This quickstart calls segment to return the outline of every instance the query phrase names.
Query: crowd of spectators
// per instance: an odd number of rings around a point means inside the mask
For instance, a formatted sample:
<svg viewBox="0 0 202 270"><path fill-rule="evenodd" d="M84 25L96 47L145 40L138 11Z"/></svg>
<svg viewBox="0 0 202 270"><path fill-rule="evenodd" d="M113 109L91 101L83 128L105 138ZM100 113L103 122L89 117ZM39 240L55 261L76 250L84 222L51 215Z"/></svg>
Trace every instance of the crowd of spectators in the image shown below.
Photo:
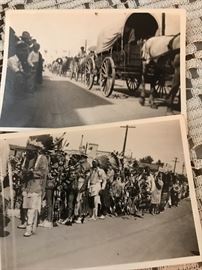
<svg viewBox="0 0 202 270"><path fill-rule="evenodd" d="M8 64L7 62L9 73L8 80L12 81L12 87L13 93L17 98L21 98L27 94L33 94L37 89L37 85L42 83L43 61L42 55L40 52L40 46L36 39L31 36L29 32L24 31L20 37L15 36L15 41L14 48L13 52L16 52L8 58Z"/></svg>

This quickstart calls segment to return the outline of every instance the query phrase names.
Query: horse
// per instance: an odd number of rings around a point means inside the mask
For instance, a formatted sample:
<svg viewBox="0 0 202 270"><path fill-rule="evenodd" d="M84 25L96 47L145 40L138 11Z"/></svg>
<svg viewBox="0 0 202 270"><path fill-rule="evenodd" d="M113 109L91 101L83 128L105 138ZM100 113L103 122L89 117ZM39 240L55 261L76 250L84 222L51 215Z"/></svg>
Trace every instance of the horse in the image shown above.
<svg viewBox="0 0 202 270"><path fill-rule="evenodd" d="M51 65L50 70L53 74L56 74L57 73L57 69L58 65L56 61L54 60Z"/></svg>
<svg viewBox="0 0 202 270"><path fill-rule="evenodd" d="M66 55L63 59L62 67L61 68L61 74L62 76L66 76L67 72L70 68L70 64L71 64L72 57L68 57Z"/></svg>
<svg viewBox="0 0 202 270"><path fill-rule="evenodd" d="M70 75L70 79L76 78L78 61L79 61L78 56L77 58L76 56L72 58L69 65Z"/></svg>
<svg viewBox="0 0 202 270"><path fill-rule="evenodd" d="M180 35L176 35L170 42L168 46L168 47L170 51L173 55L173 60L172 64L174 68L174 75L173 77L171 90L168 97L168 106L171 111L172 111L173 102L175 97L176 97L177 93L180 88L180 48Z"/></svg>
<svg viewBox="0 0 202 270"><path fill-rule="evenodd" d="M170 101L168 102L170 107L172 107L174 99L179 89L180 83L180 71L179 67L180 63L180 34L169 36L156 36L144 41L141 52L142 52L143 66L143 88L141 92L140 104L144 106L145 98L145 94L146 96L144 84L149 80L151 84L150 99L150 104L153 105L155 96L158 93L155 87L158 81L159 88L163 89L165 85L166 77L169 74L174 74L174 78L172 82L172 87L170 93L166 96ZM162 93L166 95L168 93Z"/></svg>
<svg viewBox="0 0 202 270"><path fill-rule="evenodd" d="M56 59L57 65L57 75L61 76L62 74L62 68L63 62L64 60L60 57Z"/></svg>
<svg viewBox="0 0 202 270"><path fill-rule="evenodd" d="M83 76L85 73L85 67L87 59L87 57L81 57L83 58L78 58L78 61L76 67L76 78L77 82L80 76L82 81L83 80Z"/></svg>
<svg viewBox="0 0 202 270"><path fill-rule="evenodd" d="M176 34L178 35L164 36L156 36L152 37L145 41L142 47L142 56L144 60L148 63L151 60L155 60L153 61L158 62L159 57L160 57L166 54L171 51L179 53L180 45L180 34Z"/></svg>

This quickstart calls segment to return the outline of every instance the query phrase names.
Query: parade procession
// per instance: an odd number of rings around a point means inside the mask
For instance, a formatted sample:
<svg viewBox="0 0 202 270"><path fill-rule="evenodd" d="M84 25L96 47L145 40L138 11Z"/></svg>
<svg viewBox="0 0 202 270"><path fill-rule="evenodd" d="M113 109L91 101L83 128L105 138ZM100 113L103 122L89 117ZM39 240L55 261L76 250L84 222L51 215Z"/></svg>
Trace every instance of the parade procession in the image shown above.
<svg viewBox="0 0 202 270"><path fill-rule="evenodd" d="M97 150L98 145L94 144L83 146L81 141L79 148L74 150L74 153L65 150L69 144L65 138L65 133L54 139L49 135L36 136L29 137L26 147L22 147L14 145L10 145L10 153L7 161L9 164L10 172L4 177L3 184L5 199L6 214L9 219L9 209L13 209L22 223L18 225L18 229L25 229L24 237L28 237L36 232L37 227L51 228L63 225L71 226L75 224L82 224L91 220L129 216L136 218L144 218L144 214L157 215L167 210L167 208L178 207L180 201L189 197L189 191L188 182L184 172L180 173L175 173L176 165L175 161L173 169L159 160L155 163L152 163L152 157L148 156L138 161L134 158L128 157L117 151L110 152L103 154ZM12 189L13 199L9 197L11 187ZM89 155L86 152L88 149Z"/></svg>
<svg viewBox="0 0 202 270"><path fill-rule="evenodd" d="M19 125L19 127L59 127L99 123L143 118L147 117L179 114L181 110L181 97L185 96L183 91L181 94L181 84L185 83L181 80L180 62L182 58L183 48L180 43L183 38L180 31L181 16L164 13L159 14L129 12L115 17L109 22L107 14L95 13L91 19L79 18L85 21L79 27L73 24L75 19L70 17L66 28L55 33L58 37L54 40L51 32L47 31L46 39L36 26L31 24L24 28L13 23L9 28L8 67L6 71L5 88L2 109L1 126L8 126ZM89 108L94 107L95 112L93 120L89 116ZM80 34L80 38L71 38L73 29ZM124 120L121 114L123 106L127 106L128 110L125 115ZM14 110L27 118L23 121L21 116L18 120ZM94 24L94 28L90 31L87 27L88 19L90 24ZM64 41L54 47L62 36ZM52 114L56 115L54 121L49 119ZM52 25L52 21L47 18L47 25ZM52 105L46 109L46 100ZM106 105L101 109L98 105ZM115 111L112 116L110 111ZM35 103L35 111L32 104ZM60 24L60 19L56 19ZM65 36L69 36L68 41ZM43 119L39 116L43 114Z"/></svg>
<svg viewBox="0 0 202 270"><path fill-rule="evenodd" d="M167 99L167 105L171 111L174 110L174 100L180 89L180 33L173 35L165 36L165 25L162 29L162 35L154 35L159 27L155 18L150 13L142 13L138 14L134 13L120 21L116 26L109 27L101 32L98 36L97 45L89 47L87 54L85 46L80 47L81 51L72 59L64 58L66 59L58 58L51 63L49 67L52 72L61 76L66 74L69 64L69 75L71 79L75 78L76 82L80 78L83 82L86 88L90 90L95 83L100 84L100 89L106 98L112 94L115 82L115 78L125 80L128 90L135 93L142 84L143 87L140 92L140 101L141 105L145 105L145 99L146 95L144 83L150 84L149 102L152 108L155 104L155 97ZM144 18L144 31L140 26ZM162 18L165 24L165 13Z"/></svg>

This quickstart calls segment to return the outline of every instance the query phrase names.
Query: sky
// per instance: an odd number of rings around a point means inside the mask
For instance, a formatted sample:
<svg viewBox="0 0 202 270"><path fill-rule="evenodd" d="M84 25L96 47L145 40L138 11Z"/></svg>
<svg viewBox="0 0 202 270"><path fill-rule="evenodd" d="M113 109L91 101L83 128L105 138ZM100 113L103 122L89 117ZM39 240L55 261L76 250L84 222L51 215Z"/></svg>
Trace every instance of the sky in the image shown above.
<svg viewBox="0 0 202 270"><path fill-rule="evenodd" d="M78 53L80 47L85 45L85 41L87 40L87 47L96 45L98 34L103 30L118 23L125 16L128 11L120 10L110 10L104 12L79 10L75 11L60 11L52 12L52 10L47 11L36 12L28 10L10 13L9 21L10 25L19 37L23 31L28 31L40 43L42 55L46 49L49 52L43 57L50 59L61 56L70 55L72 56ZM169 13L166 16L166 34L177 34L180 30L179 16ZM157 20L161 28L161 14L159 13L152 14Z"/></svg>
<svg viewBox="0 0 202 270"><path fill-rule="evenodd" d="M173 160L176 156L180 162L177 165L177 171L180 172L182 171L182 163L184 162L183 151L180 128L179 121L175 120L173 121L168 121L148 123L145 124L141 123L136 124L134 128L129 128L126 147L126 154L130 154L132 153L134 158L138 159L146 156L151 155L155 162L159 159L165 163L172 164L174 165ZM123 145L125 133L125 128L121 128L119 125L115 127L109 127L93 129L72 130L66 133L65 138L69 143L68 150L74 150L79 148L81 140L81 136L83 135L83 144L90 143L94 143L99 145L97 150L108 151L113 151L115 150L121 152L123 148ZM23 136L22 138L16 139L10 139L8 144L24 145L25 147L27 141L27 137ZM56 136L63 134L61 133Z"/></svg>

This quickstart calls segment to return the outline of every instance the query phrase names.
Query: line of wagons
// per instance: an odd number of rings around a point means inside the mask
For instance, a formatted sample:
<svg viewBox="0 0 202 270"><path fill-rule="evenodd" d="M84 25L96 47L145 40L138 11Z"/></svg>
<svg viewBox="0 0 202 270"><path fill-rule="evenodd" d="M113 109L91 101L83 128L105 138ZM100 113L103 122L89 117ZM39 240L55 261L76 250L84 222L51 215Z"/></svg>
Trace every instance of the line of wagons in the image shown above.
<svg viewBox="0 0 202 270"><path fill-rule="evenodd" d="M96 47L90 49L90 53L86 57L82 58L74 57L70 64L70 78L77 80L80 78L88 89L92 88L94 84L99 84L101 92L108 98L113 92L116 79L125 80L127 86L130 91L136 92L142 83L143 87L148 82L152 88L151 94L160 97L165 97L168 93L168 85L170 85L175 71L172 62L176 54L180 54L180 48L179 43L180 39L180 35L160 36L155 36L159 26L157 20L149 13L133 13L128 15L121 20L113 27L104 30L99 34Z"/></svg>

